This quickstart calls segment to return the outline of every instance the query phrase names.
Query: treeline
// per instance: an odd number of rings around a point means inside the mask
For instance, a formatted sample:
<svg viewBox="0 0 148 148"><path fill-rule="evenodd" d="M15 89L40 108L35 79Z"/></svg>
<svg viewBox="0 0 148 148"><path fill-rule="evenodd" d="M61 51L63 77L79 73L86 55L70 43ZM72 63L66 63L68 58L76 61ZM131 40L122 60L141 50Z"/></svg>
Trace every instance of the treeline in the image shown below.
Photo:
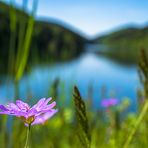
<svg viewBox="0 0 148 148"><path fill-rule="evenodd" d="M28 59L29 63L44 62L49 62L62 61L69 60L75 57L80 55L83 52L85 43L87 42L87 39L65 27L59 24L47 22L45 21L35 21L31 42L29 53L29 57ZM13 40L14 44L12 48L15 47L14 54L16 54L19 47L17 46L21 47L20 42L23 46L23 40L25 36L28 22L29 14L24 11L21 9L15 8L4 3L0 2L0 72L6 72L6 67L10 66L8 65L9 51L12 45L11 41Z"/></svg>
<svg viewBox="0 0 148 148"><path fill-rule="evenodd" d="M148 27L143 27L145 28L129 28L120 30L104 36L100 37L99 37L93 41L95 42L107 45L109 50L108 49L106 53L104 53L108 56L116 60L118 60L122 62L131 63L129 64L136 63L138 59L139 50L143 48L146 49L148 49Z"/></svg>

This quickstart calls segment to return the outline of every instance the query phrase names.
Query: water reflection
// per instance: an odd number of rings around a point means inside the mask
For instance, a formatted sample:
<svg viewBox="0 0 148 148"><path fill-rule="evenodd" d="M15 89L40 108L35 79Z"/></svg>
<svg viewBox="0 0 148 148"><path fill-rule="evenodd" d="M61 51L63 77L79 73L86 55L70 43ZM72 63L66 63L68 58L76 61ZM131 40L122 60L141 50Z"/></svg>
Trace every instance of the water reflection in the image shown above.
<svg viewBox="0 0 148 148"><path fill-rule="evenodd" d="M51 86L56 79L59 79L63 85L59 85L65 88L59 88L59 92L63 92L60 90L63 89L67 100L71 100L71 93L73 85L77 85L81 92L83 97L86 99L89 97L88 90L91 88L92 95L93 99L92 103L94 108L98 108L101 97L117 97L120 99L127 97L131 98L132 104L131 110L135 110L136 106L136 89L140 86L136 67L128 67L122 66L102 57L97 55L93 53L85 53L79 58L68 63L49 65L38 65L33 68L30 73L26 74L22 79L19 85L19 93L21 98L31 97L35 98L39 98L44 96L47 97L49 96L49 91ZM4 103L4 99L9 98L6 102L13 99L14 91L14 87L12 83L9 84L9 86L4 83L0 87L1 92L0 96L3 100L0 101ZM60 93L59 96L60 99Z"/></svg>

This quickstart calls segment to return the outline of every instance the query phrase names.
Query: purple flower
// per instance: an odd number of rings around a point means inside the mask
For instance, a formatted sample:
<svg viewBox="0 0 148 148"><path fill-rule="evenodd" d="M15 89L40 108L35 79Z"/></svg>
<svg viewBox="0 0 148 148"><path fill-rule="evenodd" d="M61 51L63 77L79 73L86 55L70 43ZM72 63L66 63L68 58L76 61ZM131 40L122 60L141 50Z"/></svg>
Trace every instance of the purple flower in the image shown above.
<svg viewBox="0 0 148 148"><path fill-rule="evenodd" d="M115 98L111 98L107 99L103 99L101 103L102 106L107 108L118 104L118 100Z"/></svg>
<svg viewBox="0 0 148 148"><path fill-rule="evenodd" d="M48 104L51 99L53 98L49 98L47 99L43 98L39 100L38 103L31 107L26 103L20 100L17 100L15 104L14 103L10 103L5 106L4 105L0 105L0 114L4 114L11 115L21 118L27 126L30 125L38 124L42 124L56 113L58 110L53 108L56 106L56 102L55 101L50 104Z"/></svg>

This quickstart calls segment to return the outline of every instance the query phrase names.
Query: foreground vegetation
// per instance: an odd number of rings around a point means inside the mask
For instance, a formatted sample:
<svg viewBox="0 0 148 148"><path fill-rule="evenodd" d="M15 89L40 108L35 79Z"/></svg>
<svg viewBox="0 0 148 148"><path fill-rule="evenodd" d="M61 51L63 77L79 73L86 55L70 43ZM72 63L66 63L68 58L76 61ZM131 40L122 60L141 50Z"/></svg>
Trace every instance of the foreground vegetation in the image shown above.
<svg viewBox="0 0 148 148"><path fill-rule="evenodd" d="M148 120L147 116L148 110L148 103L147 99L148 95L148 61L144 50L141 50L139 66L140 70L139 73L141 82L143 86L143 90L141 90L137 98L137 112L132 113L127 111L130 104L129 100L124 100L112 106L108 106L94 110L90 104L92 98L84 101L77 87L74 87L73 94L68 105L64 105L66 102L65 98L65 94L59 96L57 93L58 86L54 85L51 90L50 93L57 102L58 113L52 118L48 121L42 125L35 125L31 127L31 134L29 139L30 143L30 147L41 148L39 147L50 148L48 147L55 148L62 147L67 148L71 147L73 148L77 147L92 148L104 148L108 147L113 148L137 148L141 147L143 148L147 148L148 144L147 138L148 134L148 125L147 127ZM0 141L0 147L8 147L19 148L24 146L26 137L26 133L27 129L22 121L16 118L7 117L4 115L0 115ZM28 100L28 102L30 105L33 100Z"/></svg>
<svg viewBox="0 0 148 148"><path fill-rule="evenodd" d="M74 87L73 96L74 97L70 98L72 102L68 106L64 106L64 95L59 97L54 97L58 103L57 107L59 111L55 116L48 121L42 125L37 125L31 126L31 132L29 140L30 147L41 148L39 147L50 148L67 148L71 147L73 148L77 147L84 148L104 148L108 147L113 148L137 148L141 147L143 148L147 148L148 144L147 138L148 134L147 119L148 106L148 102L146 98L147 94L146 92L147 86L144 86L145 90L143 93L143 96L139 96L138 103L137 113L133 113L127 112L127 110L130 104L129 104L128 100L124 100L124 101L114 106L110 106L106 108L98 109L94 111L88 102L83 99L77 87ZM0 146L5 148L9 147L16 148L24 147L25 143L27 129L24 124L21 120L16 118L6 117L6 115L1 115L0 134ZM147 77L143 77L143 80L148 81ZM146 64L144 62L143 66Z"/></svg>
<svg viewBox="0 0 148 148"><path fill-rule="evenodd" d="M141 90L137 98L137 103L138 105L137 112L133 113L127 112L129 106L129 102L125 100L125 101L118 104L114 106L107 107L94 111L91 105L81 97L81 92L75 87L71 98L68 99L72 101L66 106L64 106L65 102L65 94L58 96L57 93L57 85L52 86L50 94L58 103L57 107L59 111L56 116L55 116L43 125L37 125L31 127L31 134L29 139L30 143L30 147L37 148L42 148L40 147L49 148L67 148L71 147L73 148L77 147L92 148L107 148L105 147L114 148L148 148L148 143L147 139L148 135L148 120L147 116L148 110L148 63L146 55L144 50L142 50L141 53L139 65L140 69L140 79L143 86L143 90ZM20 32L23 32L23 36L21 33L18 37L16 32L18 23L16 17L16 9L10 6L9 12L12 12L6 14L7 18L6 21L2 19L1 23L2 31L4 36L1 36L1 55L3 55L0 59L0 64L8 70L9 74L12 74L12 78L17 86L30 62L30 56L33 56L33 51L30 50L32 46L35 47L35 40L34 36L38 37L38 33L41 33L42 28L38 29L35 35L34 29L34 25L39 25L43 23L41 22L36 23L34 19L34 15L36 10L36 4L35 2L31 16L26 15L26 23L24 31L22 31L23 27L22 18L20 24L21 27ZM1 115L0 118L0 147L5 148L17 148L24 147L25 143L26 135L26 128L21 120L14 118ZM65 52L67 54L61 46L58 46L58 44L65 44L62 39L62 34L57 42L51 37L52 42L50 42L49 47L49 52L53 52L57 57L58 53L56 49L63 49L61 52ZM68 41L68 45L64 46L75 48L73 46L76 42L73 43L68 36L63 39ZM32 49L36 49L43 50L44 42L42 42L41 46ZM4 34L10 35L10 41ZM15 94L15 99L19 98L19 94ZM34 100L26 100L31 104ZM0 14L4 14L2 9L0 9ZM4 59L8 59L9 65ZM42 50L41 52L36 55L42 55ZM44 29L45 35L45 40L47 35ZM48 28L48 24L43 24ZM5 49L8 49L8 55L7 53ZM90 97L88 102L92 101ZM7 29L10 27L10 30ZM4 7L7 5L3 5ZM45 55L42 57L46 57ZM18 89L17 87L14 89Z"/></svg>

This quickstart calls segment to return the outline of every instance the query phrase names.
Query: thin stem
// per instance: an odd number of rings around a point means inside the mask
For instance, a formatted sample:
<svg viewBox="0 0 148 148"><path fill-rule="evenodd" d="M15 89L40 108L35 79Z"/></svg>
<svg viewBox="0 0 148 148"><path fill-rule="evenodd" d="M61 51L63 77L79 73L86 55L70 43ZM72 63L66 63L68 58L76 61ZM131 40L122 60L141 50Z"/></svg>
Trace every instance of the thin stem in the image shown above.
<svg viewBox="0 0 148 148"><path fill-rule="evenodd" d="M24 148L29 148L28 143L29 145L29 135L31 127L30 123L27 129L26 142Z"/></svg>
<svg viewBox="0 0 148 148"><path fill-rule="evenodd" d="M138 128L138 127L142 121L144 117L147 112L148 108L148 101L146 101L144 106L136 122L134 127L129 136L124 146L124 148L128 148L130 143L132 140L135 133Z"/></svg>

